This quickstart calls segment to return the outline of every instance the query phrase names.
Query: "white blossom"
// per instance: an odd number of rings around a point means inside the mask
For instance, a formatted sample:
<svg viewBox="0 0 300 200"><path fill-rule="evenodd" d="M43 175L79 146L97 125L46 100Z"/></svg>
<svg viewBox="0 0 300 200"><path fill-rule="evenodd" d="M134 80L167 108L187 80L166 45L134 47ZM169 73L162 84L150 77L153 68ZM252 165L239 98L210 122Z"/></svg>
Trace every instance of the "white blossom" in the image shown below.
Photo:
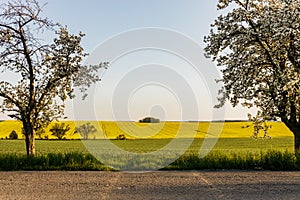
<svg viewBox="0 0 300 200"><path fill-rule="evenodd" d="M212 25L211 33L204 40L207 45L205 49L207 57L210 57L221 67L223 75L223 80L225 87L221 103L224 104L224 99L228 99L235 106L240 103L248 107L256 106L261 110L264 115L280 118L295 135L295 149L299 151L300 145L300 48L300 0L219 0L218 8L223 9L231 5L235 7L225 15L219 16Z"/></svg>

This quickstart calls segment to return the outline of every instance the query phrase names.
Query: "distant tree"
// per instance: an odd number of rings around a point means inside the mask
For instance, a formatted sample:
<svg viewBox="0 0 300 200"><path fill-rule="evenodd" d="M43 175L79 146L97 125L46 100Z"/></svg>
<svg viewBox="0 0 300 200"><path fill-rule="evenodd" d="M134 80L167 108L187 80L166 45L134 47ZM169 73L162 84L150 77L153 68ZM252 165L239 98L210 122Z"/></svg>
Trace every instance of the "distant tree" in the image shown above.
<svg viewBox="0 0 300 200"><path fill-rule="evenodd" d="M294 133L294 146L295 152L300 151L300 5L300 0L219 0L218 9L234 8L226 14L219 16L212 25L212 29L210 33L204 40L207 45L205 48L206 56L211 57L222 70L223 76L222 80L226 89L223 92L224 96L219 98L221 107L227 98L234 107L240 103L244 106L251 107L256 106L266 118L278 118Z"/></svg>
<svg viewBox="0 0 300 200"><path fill-rule="evenodd" d="M26 144L27 155L35 155L35 146L34 144L36 131L44 128L53 120L61 118L64 113L65 100L74 97L74 87L78 87L83 93L83 99L86 95L87 87L100 80L97 70L102 67L106 67L108 63L104 63L94 66L85 66L81 64L83 59L86 55L81 45L81 40L84 35L82 32L77 35L70 34L67 28L53 22L42 15L42 7L37 0L10 0L0 5L0 73L7 71L17 74L19 81L0 81L0 110L8 113L11 118L21 121L23 125ZM37 38L43 36L45 31L56 33L56 37L51 44L46 44L42 38Z"/></svg>
<svg viewBox="0 0 300 200"><path fill-rule="evenodd" d="M59 140L64 139L64 138L69 130L70 130L70 126L68 124L62 123L55 123L50 130L51 133L52 131L52 134L50 134L58 138Z"/></svg>
<svg viewBox="0 0 300 200"><path fill-rule="evenodd" d="M97 130L94 125L93 125L89 122L87 123L86 123L78 127L76 127L75 133L79 133L80 134L82 138L87 140L89 137L89 135L94 133L98 131Z"/></svg>
<svg viewBox="0 0 300 200"><path fill-rule="evenodd" d="M17 139L18 139L18 135L14 129L9 135L9 139L14 139L12 140Z"/></svg>
<svg viewBox="0 0 300 200"><path fill-rule="evenodd" d="M159 119L152 117L146 117L141 120L138 121L141 123L158 123L161 121Z"/></svg>

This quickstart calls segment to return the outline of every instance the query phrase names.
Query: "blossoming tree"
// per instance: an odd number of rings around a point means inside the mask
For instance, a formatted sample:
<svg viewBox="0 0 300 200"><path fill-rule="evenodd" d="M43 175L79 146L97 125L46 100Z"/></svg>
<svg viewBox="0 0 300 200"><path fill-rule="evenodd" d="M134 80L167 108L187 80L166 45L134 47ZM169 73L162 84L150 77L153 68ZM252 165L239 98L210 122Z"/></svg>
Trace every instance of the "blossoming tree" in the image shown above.
<svg viewBox="0 0 300 200"><path fill-rule="evenodd" d="M250 107L254 106L258 107L265 116L280 118L283 123L289 128L294 135L294 145L295 151L299 151L300 145L300 5L300 0L219 0L218 5L218 9L228 9L227 14L219 16L212 25L211 33L203 39L207 45L205 48L206 56L212 58L222 70L224 86L223 96L220 99L221 107L227 98L234 107L240 103L245 106Z"/></svg>
<svg viewBox="0 0 300 200"><path fill-rule="evenodd" d="M1 4L0 9L0 73L10 72L18 77L18 81L10 80L6 81L0 80L0 109L8 114L12 118L22 121L26 144L27 155L35 155L35 133L45 127L52 121L61 117L64 113L64 103L66 99L74 97L74 87L79 87L81 91L85 92L88 86L100 80L97 74L98 69L107 65L107 63L102 63L96 66L85 66L81 64L83 59L86 55L81 45L81 39L85 34L73 35L68 32L67 28L53 22L47 18L41 16L42 9L37 0L14 0ZM45 31L53 32L57 35L52 44L46 44L37 36L44 36Z"/></svg>

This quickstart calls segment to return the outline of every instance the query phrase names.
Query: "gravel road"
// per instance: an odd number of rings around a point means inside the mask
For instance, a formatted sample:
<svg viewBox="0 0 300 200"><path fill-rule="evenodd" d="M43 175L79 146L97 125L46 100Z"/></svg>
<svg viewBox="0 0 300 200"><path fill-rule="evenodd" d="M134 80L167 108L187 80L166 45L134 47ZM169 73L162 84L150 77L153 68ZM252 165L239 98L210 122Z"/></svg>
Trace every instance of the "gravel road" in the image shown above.
<svg viewBox="0 0 300 200"><path fill-rule="evenodd" d="M66 172L56 171L54 172L0 172L0 199L20 199L24 200L43 199L53 199L57 200L64 199L70 200L71 199L111 199L133 200L140 199L144 200L151 199L250 199L300 199L300 172L256 172L234 171L220 171L216 172L204 171L171 171L149 172L138 173L126 172Z"/></svg>

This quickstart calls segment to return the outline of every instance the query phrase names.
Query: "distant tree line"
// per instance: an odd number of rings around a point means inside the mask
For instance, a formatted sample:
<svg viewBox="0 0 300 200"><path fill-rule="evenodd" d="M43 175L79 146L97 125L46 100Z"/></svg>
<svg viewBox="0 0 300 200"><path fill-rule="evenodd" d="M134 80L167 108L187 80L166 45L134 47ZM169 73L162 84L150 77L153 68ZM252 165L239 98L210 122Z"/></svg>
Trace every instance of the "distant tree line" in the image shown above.
<svg viewBox="0 0 300 200"><path fill-rule="evenodd" d="M139 119L139 123L160 123L160 119L159 119L152 117L146 117L144 118L140 120Z"/></svg>

